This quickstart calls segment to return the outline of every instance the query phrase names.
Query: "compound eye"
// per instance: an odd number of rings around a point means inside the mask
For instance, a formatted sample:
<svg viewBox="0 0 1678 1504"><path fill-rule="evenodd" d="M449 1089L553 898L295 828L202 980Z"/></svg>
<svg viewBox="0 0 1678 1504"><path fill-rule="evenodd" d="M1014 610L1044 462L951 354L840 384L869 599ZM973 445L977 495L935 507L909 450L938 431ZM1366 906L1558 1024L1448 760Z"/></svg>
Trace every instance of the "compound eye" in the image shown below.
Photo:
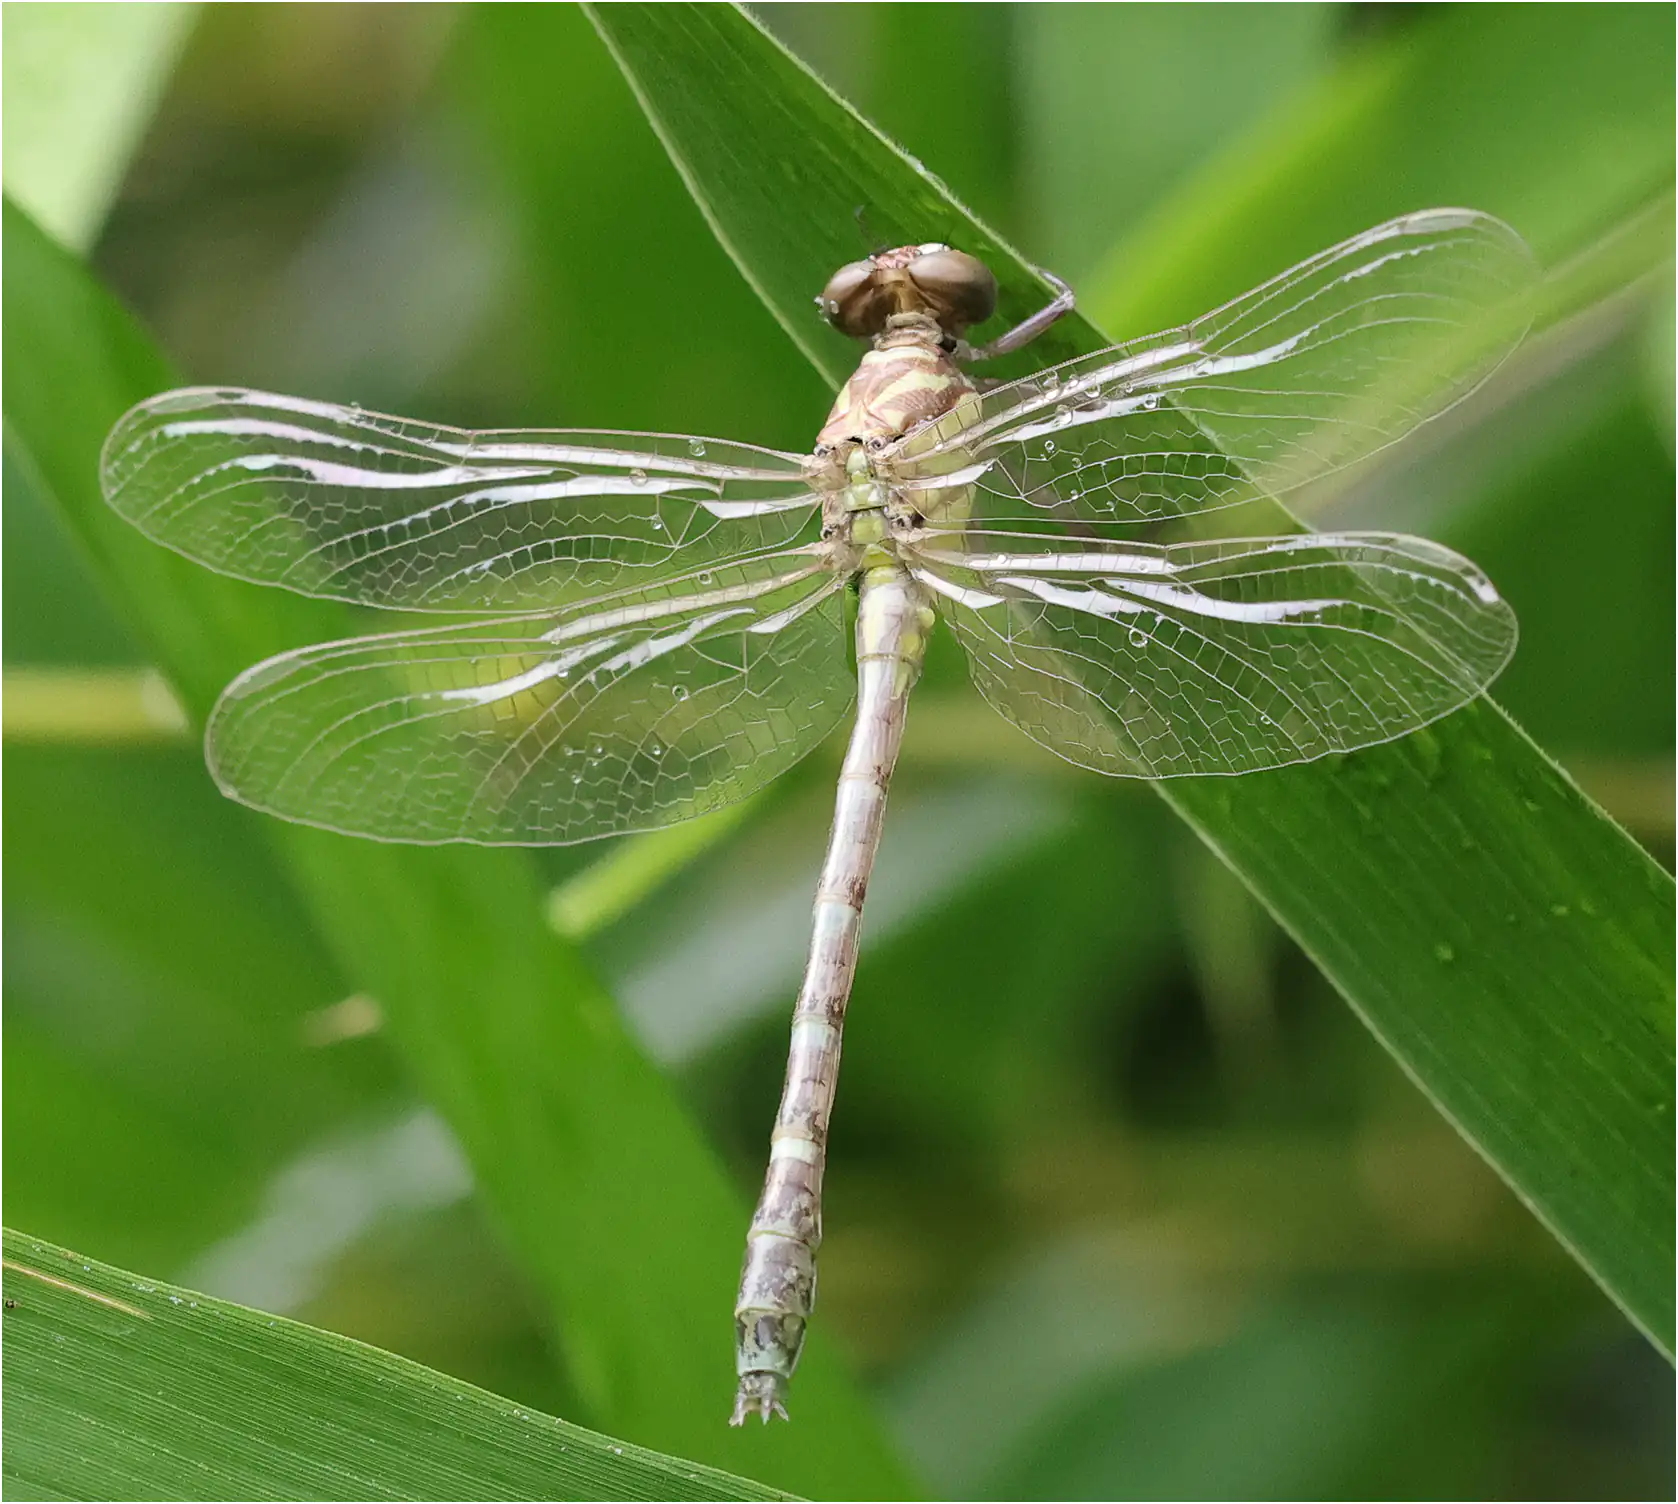
<svg viewBox="0 0 1678 1504"><path fill-rule="evenodd" d="M845 265L832 275L817 301L824 317L841 332L852 337L863 337L879 332L870 323L873 300L872 280L875 269L871 261L863 260Z"/></svg>
<svg viewBox="0 0 1678 1504"><path fill-rule="evenodd" d="M968 325L981 323L994 313L998 294L996 281L989 269L977 258L957 250L941 249L914 259L907 268L909 276L938 310L940 322L957 334Z"/></svg>

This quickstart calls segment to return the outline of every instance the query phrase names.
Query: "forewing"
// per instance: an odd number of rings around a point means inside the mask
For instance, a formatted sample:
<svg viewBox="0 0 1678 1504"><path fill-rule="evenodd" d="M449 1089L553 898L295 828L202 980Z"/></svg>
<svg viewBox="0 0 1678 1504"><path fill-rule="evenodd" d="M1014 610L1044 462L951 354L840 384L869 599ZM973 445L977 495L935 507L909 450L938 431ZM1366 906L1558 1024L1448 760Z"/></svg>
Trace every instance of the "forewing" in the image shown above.
<svg viewBox="0 0 1678 1504"><path fill-rule="evenodd" d="M563 844L669 824L725 806L757 790L813 748L843 715L853 696L844 639L843 585L796 558L768 579L714 579L708 588L631 593L555 616L525 616L331 643L281 655L242 674L219 701L207 732L210 765L225 792L271 814L351 834L418 843Z"/></svg>
<svg viewBox="0 0 1678 1504"><path fill-rule="evenodd" d="M1344 533L1043 554L1022 536L1017 553L924 549L912 565L963 644L973 680L986 701L1033 739L1074 763L1113 775L1153 777L1247 773L1342 753L1409 733L1465 703L1489 684L1514 650L1514 615L1476 566L1442 546L1398 534Z"/></svg>
<svg viewBox="0 0 1678 1504"><path fill-rule="evenodd" d="M1155 528L1159 537L1178 536L1160 525L1287 491L1369 456L1460 400L1506 357L1525 330L1522 294L1535 276L1530 252L1506 224L1471 210L1434 210L1398 218L1334 247L1189 325L1067 363L1005 386L909 436L887 461L904 484L938 495L955 469L976 483L975 520L1009 526L1058 525L1065 532L1099 537ZM937 523L937 505L922 509Z"/></svg>
<svg viewBox="0 0 1678 1504"><path fill-rule="evenodd" d="M109 504L151 538L222 573L318 596L405 610L488 613L539 610L637 584L640 580L778 549L817 537L819 503L804 483L799 457L745 445L658 434L552 431L470 432L373 414L354 408L237 389L195 388L165 393L133 408L114 428L104 447L101 478Z"/></svg>

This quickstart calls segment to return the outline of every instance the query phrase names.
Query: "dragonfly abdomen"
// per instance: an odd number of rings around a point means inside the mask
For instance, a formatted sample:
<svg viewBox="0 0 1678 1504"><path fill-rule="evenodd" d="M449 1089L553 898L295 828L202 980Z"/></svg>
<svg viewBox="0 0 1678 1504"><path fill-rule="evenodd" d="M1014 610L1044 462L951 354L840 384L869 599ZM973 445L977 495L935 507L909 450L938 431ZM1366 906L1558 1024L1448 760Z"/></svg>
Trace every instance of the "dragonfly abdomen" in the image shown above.
<svg viewBox="0 0 1678 1504"><path fill-rule="evenodd" d="M785 1390L798 1361L815 1294L815 1259L821 1236L821 1186L841 1049L843 1024L857 961L862 909L882 827L888 788L904 729L908 696L918 677L933 616L921 589L901 566L887 562L864 571L857 622L858 714L840 776L834 821L816 894L810 954L794 1014L788 1067L763 1190L751 1225L736 1312L738 1392L732 1420L785 1414Z"/></svg>

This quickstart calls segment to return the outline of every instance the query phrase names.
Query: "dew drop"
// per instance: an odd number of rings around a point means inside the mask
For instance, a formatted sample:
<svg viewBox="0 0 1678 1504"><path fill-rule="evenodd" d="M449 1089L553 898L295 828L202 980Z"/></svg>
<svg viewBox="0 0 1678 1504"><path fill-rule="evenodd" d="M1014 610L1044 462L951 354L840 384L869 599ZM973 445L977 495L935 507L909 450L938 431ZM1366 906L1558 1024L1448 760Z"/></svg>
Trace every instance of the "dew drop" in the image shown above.
<svg viewBox="0 0 1678 1504"><path fill-rule="evenodd" d="M1129 631L1129 640L1132 646L1139 647L1145 646L1149 640L1146 632L1138 628L1134 628Z"/></svg>
<svg viewBox="0 0 1678 1504"><path fill-rule="evenodd" d="M1158 408L1160 401L1158 394L1149 394L1142 398L1139 405L1143 410L1152 411Z"/></svg>
<svg viewBox="0 0 1678 1504"><path fill-rule="evenodd" d="M1053 456L1056 452L1057 447L1054 441L1050 439L1045 439L1042 450L1043 456L1046 459Z"/></svg>
<svg viewBox="0 0 1678 1504"><path fill-rule="evenodd" d="M714 581L714 576L710 571L700 572L697 576L697 583L703 586L709 587Z"/></svg>
<svg viewBox="0 0 1678 1504"><path fill-rule="evenodd" d="M681 685L674 685L672 688L672 695L678 702L685 701L688 697L689 692L685 686Z"/></svg>
<svg viewBox="0 0 1678 1504"><path fill-rule="evenodd" d="M1043 373L1040 379L1042 388L1046 392L1052 392L1060 386L1061 380L1060 374L1052 369Z"/></svg>
<svg viewBox="0 0 1678 1504"><path fill-rule="evenodd" d="M630 469L629 476L631 484L638 487L646 485L648 478L646 472L639 468Z"/></svg>
<svg viewBox="0 0 1678 1504"><path fill-rule="evenodd" d="M1073 416L1071 408L1064 404L1058 404L1054 410L1052 421L1056 427L1066 427L1072 422Z"/></svg>
<svg viewBox="0 0 1678 1504"><path fill-rule="evenodd" d="M702 458L706 453L706 446L703 441L696 438L690 439L687 446L690 454L696 458Z"/></svg>

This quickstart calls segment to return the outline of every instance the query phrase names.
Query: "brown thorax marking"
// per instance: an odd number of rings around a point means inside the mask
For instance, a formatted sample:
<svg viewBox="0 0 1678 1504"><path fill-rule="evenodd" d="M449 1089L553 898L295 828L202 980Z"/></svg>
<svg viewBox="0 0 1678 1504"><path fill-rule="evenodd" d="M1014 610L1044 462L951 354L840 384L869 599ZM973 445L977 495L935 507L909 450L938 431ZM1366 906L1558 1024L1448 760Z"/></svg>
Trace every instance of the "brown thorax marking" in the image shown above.
<svg viewBox="0 0 1678 1504"><path fill-rule="evenodd" d="M842 389L817 440L818 446L837 451L852 443L878 450L924 423L942 416L974 388L950 353L943 348L943 336L936 321L924 314L909 313L893 315Z"/></svg>
<svg viewBox="0 0 1678 1504"><path fill-rule="evenodd" d="M839 571L889 564L896 558L892 541L923 526L923 507L946 520L966 513L972 495L965 489L894 491L888 465L876 469L875 458L912 431L940 419L974 397L978 388L963 372L962 363L1015 349L1071 307L1071 293L1060 283L1057 301L983 348L969 347L964 338L967 327L987 321L995 312L999 292L994 276L979 259L939 242L893 248L839 268L815 301L824 316L841 333L869 341L870 347L838 396L806 466L806 478L823 497L823 538L830 548L829 565Z"/></svg>

